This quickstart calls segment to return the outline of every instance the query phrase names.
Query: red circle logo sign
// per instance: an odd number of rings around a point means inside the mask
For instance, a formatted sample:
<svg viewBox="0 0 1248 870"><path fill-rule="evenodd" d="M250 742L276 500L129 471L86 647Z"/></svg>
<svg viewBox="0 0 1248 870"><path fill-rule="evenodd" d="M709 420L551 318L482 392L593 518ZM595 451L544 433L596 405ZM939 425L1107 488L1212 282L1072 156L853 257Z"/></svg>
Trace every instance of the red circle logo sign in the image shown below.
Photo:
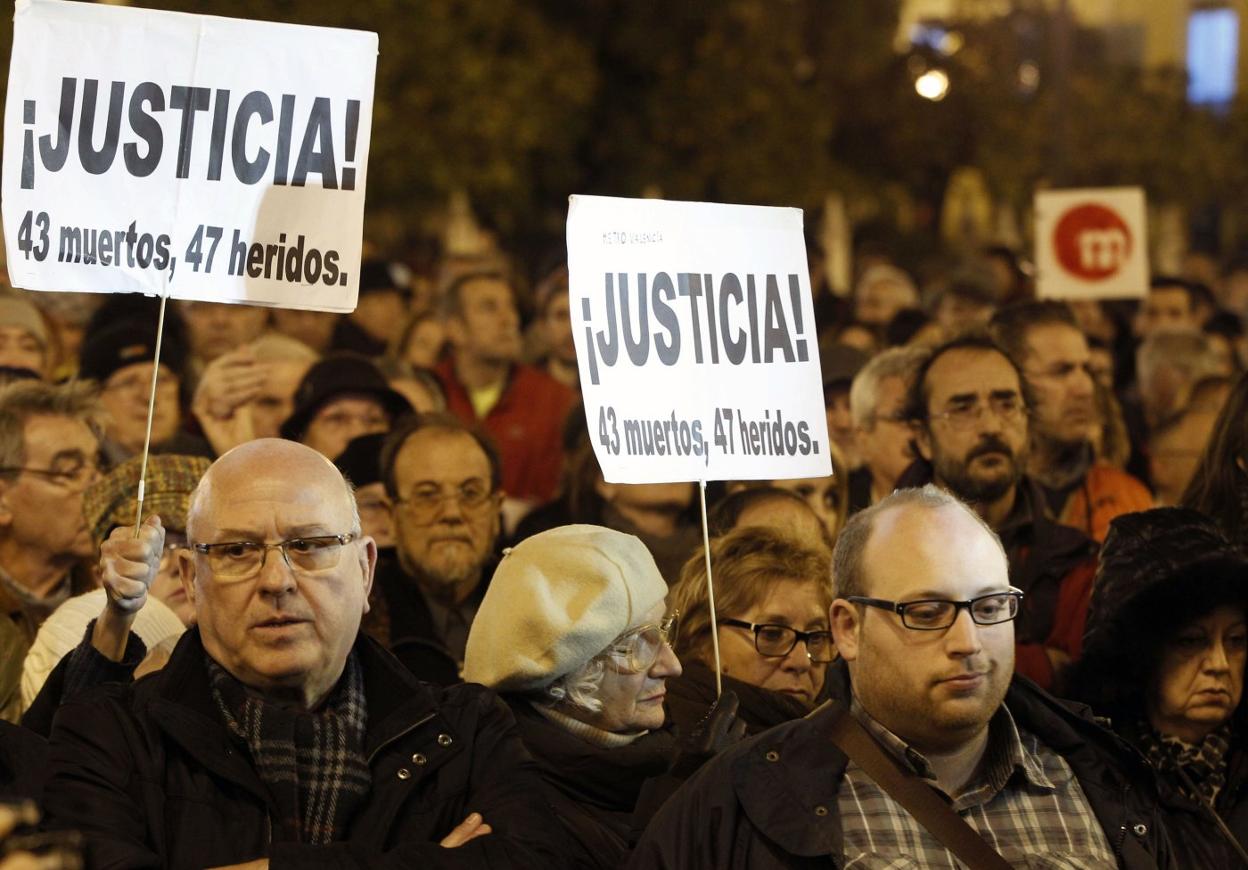
<svg viewBox="0 0 1248 870"><path fill-rule="evenodd" d="M1084 281L1101 281L1116 275L1130 258L1133 242L1129 226L1114 210L1095 203L1085 203L1067 210L1058 221L1053 234L1053 245L1058 263L1070 274Z"/></svg>

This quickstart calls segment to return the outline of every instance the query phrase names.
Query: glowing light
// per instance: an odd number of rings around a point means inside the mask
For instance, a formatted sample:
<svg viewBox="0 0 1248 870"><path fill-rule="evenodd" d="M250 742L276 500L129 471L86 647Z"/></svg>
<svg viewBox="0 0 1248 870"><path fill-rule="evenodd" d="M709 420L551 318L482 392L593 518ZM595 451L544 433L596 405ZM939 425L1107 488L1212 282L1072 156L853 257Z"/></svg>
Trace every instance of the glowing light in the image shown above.
<svg viewBox="0 0 1248 870"><path fill-rule="evenodd" d="M949 90L949 77L943 70L933 69L924 73L915 80L915 91L922 97L931 101L939 101L944 99Z"/></svg>

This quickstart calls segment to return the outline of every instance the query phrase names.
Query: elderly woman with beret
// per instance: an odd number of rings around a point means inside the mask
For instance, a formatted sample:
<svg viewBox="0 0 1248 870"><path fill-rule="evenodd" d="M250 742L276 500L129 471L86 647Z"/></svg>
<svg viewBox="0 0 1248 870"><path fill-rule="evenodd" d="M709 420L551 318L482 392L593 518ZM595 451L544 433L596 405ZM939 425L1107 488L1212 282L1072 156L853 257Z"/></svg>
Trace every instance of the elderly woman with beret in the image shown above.
<svg viewBox="0 0 1248 870"><path fill-rule="evenodd" d="M1069 694L1110 719L1114 730L1139 749L1157 770L1162 806L1173 841L1184 855L1183 866L1209 868L1248 867L1248 755L1248 722L1242 698L1248 647L1248 557L1232 545L1209 517L1185 508L1163 508L1120 516L1112 522L1103 548L1084 638L1084 655L1068 675Z"/></svg>
<svg viewBox="0 0 1248 870"><path fill-rule="evenodd" d="M572 524L534 535L506 552L495 573L470 629L464 665L464 678L497 689L512 708L523 741L540 766L561 820L583 851L575 866L620 867L635 838L634 811L646 781L664 775L674 759L675 741L665 726L666 679L680 675L681 666L669 644L675 618L666 616L666 586L650 553L638 538L598 526Z"/></svg>

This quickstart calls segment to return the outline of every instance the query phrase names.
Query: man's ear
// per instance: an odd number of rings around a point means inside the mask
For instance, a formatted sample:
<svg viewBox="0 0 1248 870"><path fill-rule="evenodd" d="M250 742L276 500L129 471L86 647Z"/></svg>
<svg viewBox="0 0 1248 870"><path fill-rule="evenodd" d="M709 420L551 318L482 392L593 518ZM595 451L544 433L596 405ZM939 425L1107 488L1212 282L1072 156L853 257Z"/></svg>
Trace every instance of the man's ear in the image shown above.
<svg viewBox="0 0 1248 870"><path fill-rule="evenodd" d="M188 548L181 548L176 551L177 563L179 575L185 595L192 606L196 606L195 569L194 552Z"/></svg>
<svg viewBox="0 0 1248 870"><path fill-rule="evenodd" d="M466 333L465 324L459 315L452 314L445 317L442 322L446 338L451 345L456 347L461 346L465 343L466 337Z"/></svg>
<svg viewBox="0 0 1248 870"><path fill-rule="evenodd" d="M8 527L13 521L13 510L10 503L10 494L14 486L16 486L16 479L6 479L0 478L0 527Z"/></svg>
<svg viewBox="0 0 1248 870"><path fill-rule="evenodd" d="M918 455L927 462L932 462L932 450L930 432L925 423L914 423L912 427L913 436L912 441Z"/></svg>
<svg viewBox="0 0 1248 870"><path fill-rule="evenodd" d="M843 598L836 598L829 609L829 624L838 653L845 661L853 661L857 659L859 651L859 633L861 626L861 614L857 606Z"/></svg>
<svg viewBox="0 0 1248 870"><path fill-rule="evenodd" d="M600 474L595 481L594 486L595 493L600 496L603 500L609 503L612 501L617 491L616 485L605 482Z"/></svg>
<svg viewBox="0 0 1248 870"><path fill-rule="evenodd" d="M365 547L360 561L364 586L364 596L363 613L367 613L369 609L369 599L374 580L378 554L378 550L375 540L369 536L365 536L361 542Z"/></svg>

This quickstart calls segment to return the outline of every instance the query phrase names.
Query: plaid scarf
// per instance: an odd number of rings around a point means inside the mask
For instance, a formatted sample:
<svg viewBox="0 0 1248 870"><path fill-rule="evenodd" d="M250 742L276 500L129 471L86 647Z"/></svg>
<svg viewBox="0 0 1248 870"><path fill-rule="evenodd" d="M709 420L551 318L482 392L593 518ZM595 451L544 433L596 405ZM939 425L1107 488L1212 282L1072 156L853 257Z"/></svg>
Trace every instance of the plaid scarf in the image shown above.
<svg viewBox="0 0 1248 870"><path fill-rule="evenodd" d="M213 695L230 732L247 745L261 781L267 786L279 814L280 840L323 845L341 838L354 812L371 789L371 775L362 749L367 716L361 668L354 653L348 657L342 678L318 711L303 711L272 704L250 691L210 657L206 657Z"/></svg>
<svg viewBox="0 0 1248 870"><path fill-rule="evenodd" d="M1160 734L1148 726L1141 727L1141 746L1148 761L1159 771L1173 775L1181 794L1198 803L1214 804L1219 793L1226 784L1231 727L1229 721L1208 734L1199 745L1189 744L1176 737ZM1185 776L1176 775L1180 770ZM1190 786L1195 786L1195 794Z"/></svg>

